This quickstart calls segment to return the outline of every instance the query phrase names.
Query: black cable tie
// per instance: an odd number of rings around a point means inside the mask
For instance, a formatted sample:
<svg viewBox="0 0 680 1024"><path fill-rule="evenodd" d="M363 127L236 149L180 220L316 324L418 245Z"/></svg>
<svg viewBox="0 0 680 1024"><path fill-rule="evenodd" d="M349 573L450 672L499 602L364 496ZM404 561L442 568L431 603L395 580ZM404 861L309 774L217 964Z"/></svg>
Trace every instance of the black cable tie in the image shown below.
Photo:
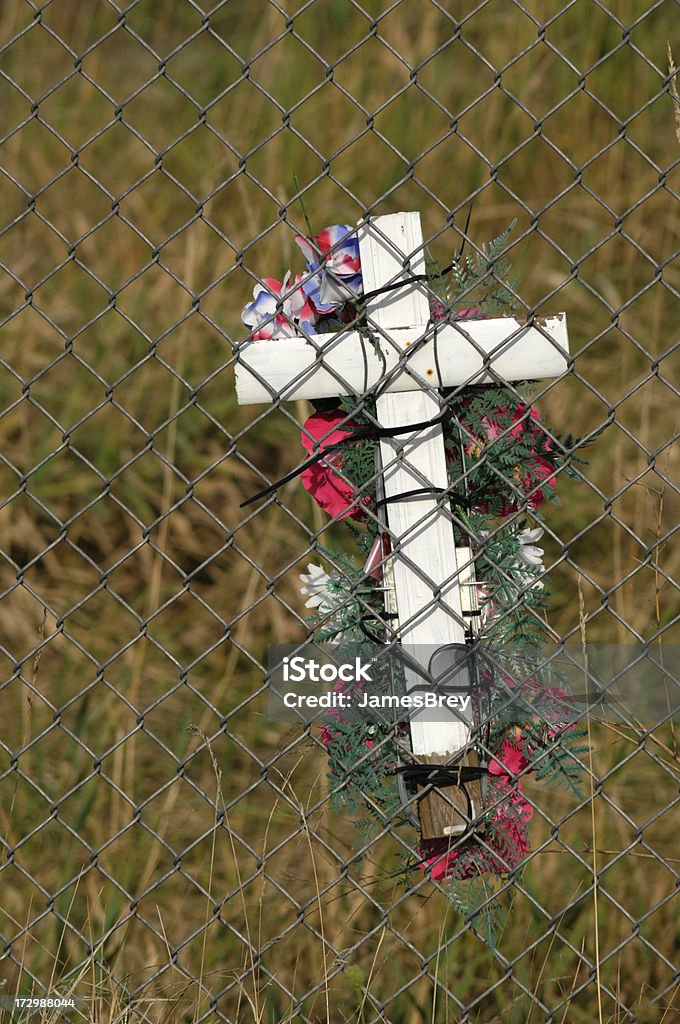
<svg viewBox="0 0 680 1024"><path fill-rule="evenodd" d="M483 766L454 765L415 763L396 767L390 774L395 774L403 775L406 782L415 783L422 786L429 784L441 788L452 786L463 786L467 783L479 780L488 772L488 768Z"/></svg>
<svg viewBox="0 0 680 1024"><path fill-rule="evenodd" d="M358 624L360 630L365 637L371 642L377 645L381 646L385 645L385 640L379 637L366 625L366 621L375 619L375 616L365 616L359 619Z"/></svg>
<svg viewBox="0 0 680 1024"><path fill-rule="evenodd" d="M463 507L469 508L469 501L467 497L456 491L451 491L446 488L430 487L422 487L403 492L383 498L375 503L376 508L407 498L428 494L435 494L442 497L447 496L451 502Z"/></svg>
<svg viewBox="0 0 680 1024"><path fill-rule="evenodd" d="M330 445L321 450L315 455L306 460L293 470L264 489L258 492L240 504L238 508L244 508L261 498L266 497L275 492L281 487L294 479L307 469L315 464L325 457L326 453L335 449L337 445Z"/></svg>
<svg viewBox="0 0 680 1024"><path fill-rule="evenodd" d="M474 814L473 802L467 789L467 784L481 779L488 774L488 768L484 766L454 765L415 763L414 764L397 766L391 774L401 775L406 783L410 782L422 786L429 785L439 789L451 786L459 787L466 798L468 825L472 821Z"/></svg>
<svg viewBox="0 0 680 1024"><path fill-rule="evenodd" d="M347 433L343 440L323 447L320 451L304 461L293 470L267 487L252 496L240 504L239 508L244 508L259 499L268 496L298 476L307 469L325 458L328 453L338 450L342 450L345 446L362 440L371 440L376 441L382 438L390 438L430 428L444 423L452 415L448 409L444 409L439 415L430 420L422 421L404 426L392 427L380 427L376 425L367 425Z"/></svg>
<svg viewBox="0 0 680 1024"><path fill-rule="evenodd" d="M362 295L360 303L356 303L355 306L361 309L369 301L380 296L410 285L415 283L431 281L445 276L453 271L456 265L455 262L453 262L439 272L432 274L418 274L412 275L399 281L373 290Z"/></svg>

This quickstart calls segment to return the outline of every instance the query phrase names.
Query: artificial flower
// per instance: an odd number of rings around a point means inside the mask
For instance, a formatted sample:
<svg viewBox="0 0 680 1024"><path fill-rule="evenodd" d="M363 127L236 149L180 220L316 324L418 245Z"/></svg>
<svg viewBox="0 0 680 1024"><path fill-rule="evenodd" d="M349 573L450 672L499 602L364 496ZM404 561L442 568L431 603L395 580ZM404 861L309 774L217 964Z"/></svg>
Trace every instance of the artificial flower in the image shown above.
<svg viewBox="0 0 680 1024"><path fill-rule="evenodd" d="M305 607L318 608L321 614L332 610L333 604L329 591L329 583L331 578L320 565L307 564L308 574L300 574L299 578L302 582L301 593L309 598L305 603Z"/></svg>
<svg viewBox="0 0 680 1024"><path fill-rule="evenodd" d="M317 314L300 285L302 275L296 275L293 290L290 290L290 271L288 271L282 283L272 278L265 278L253 288L254 301L245 306L241 315L243 323L250 329L253 340L295 336L301 332L312 333Z"/></svg>
<svg viewBox="0 0 680 1024"><path fill-rule="evenodd" d="M488 770L490 775L500 776L504 775L507 779L508 775L517 776L530 764L529 760L522 752L519 746L507 739L502 739L499 755L492 755L489 764Z"/></svg>
<svg viewBox="0 0 680 1024"><path fill-rule="evenodd" d="M528 529L523 529L517 533L517 539L519 544L518 551L518 558L528 566L539 568L542 572L544 568L542 560L545 551L534 543L543 536L543 528L539 527L532 530Z"/></svg>
<svg viewBox="0 0 680 1024"><path fill-rule="evenodd" d="M362 511L354 487L333 470L342 468L342 452L335 450L306 469L300 475L301 482L319 506L331 516L340 519L350 516L361 517ZM354 425L340 412L317 412L306 420L301 438L303 446L311 454L343 441L352 432Z"/></svg>
<svg viewBox="0 0 680 1024"><path fill-rule="evenodd" d="M471 878L483 873L504 874L518 866L529 849L526 825L533 815L533 807L525 798L520 780L513 778L529 767L530 762L520 747L522 731L517 732L518 744L503 738L497 754L492 756L489 765L489 803L493 805L491 813L491 828L457 842L445 838L422 841L420 848L422 858L421 869L429 871L432 878L438 880L454 877L461 879ZM508 680L510 688L515 686Z"/></svg>
<svg viewBox="0 0 680 1024"><path fill-rule="evenodd" d="M350 225L331 225L313 239L298 235L295 240L305 256L307 271L319 271L303 284L303 289L318 313L325 314L338 309L361 295L362 287L358 238Z"/></svg>
<svg viewBox="0 0 680 1024"><path fill-rule="evenodd" d="M540 527L533 529L524 529L515 533L518 543L517 554L518 566L509 573L522 588L528 587L537 590L543 589L544 585L542 580L536 577L546 571L543 562L544 549L537 546L535 542L539 540L545 531Z"/></svg>
<svg viewBox="0 0 680 1024"><path fill-rule="evenodd" d="M329 751L329 748L338 743L339 739L339 734L334 732L329 726L322 725L320 729L319 736L326 750ZM371 738L364 739L364 744L369 750L373 748L375 741ZM337 710L333 709L327 712L328 716L340 719L340 715ZM334 693L343 687L338 688L337 683L334 687Z"/></svg>
<svg viewBox="0 0 680 1024"><path fill-rule="evenodd" d="M527 405L519 402L513 413L513 426L510 432L511 437L521 437L524 441L529 440L532 445L532 454L528 462L526 474L519 479L525 494L529 496L528 506L534 510L542 503L546 495L544 486L555 487L555 469L551 462L538 452L550 453L552 449L552 442L543 427L538 412L532 408L527 416ZM516 511L518 505L515 503L511 511ZM540 489L536 489L539 482L543 485Z"/></svg>

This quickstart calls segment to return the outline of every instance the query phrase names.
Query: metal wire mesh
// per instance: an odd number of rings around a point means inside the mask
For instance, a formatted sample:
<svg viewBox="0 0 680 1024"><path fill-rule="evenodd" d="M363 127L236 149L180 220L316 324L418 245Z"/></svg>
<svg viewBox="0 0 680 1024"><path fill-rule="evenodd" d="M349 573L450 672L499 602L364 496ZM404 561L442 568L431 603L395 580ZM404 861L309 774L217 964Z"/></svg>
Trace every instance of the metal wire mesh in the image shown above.
<svg viewBox="0 0 680 1024"><path fill-rule="evenodd" d="M325 755L315 730L283 727L266 719L266 644L298 641L307 631L297 575L325 544L347 545L295 482L245 514L238 503L299 461L304 402L239 409L232 374L246 335L238 316L255 283L293 257L293 229L307 233L299 199L319 226L405 209L421 209L427 244L444 255L460 244L465 211L474 203L468 244L479 246L516 218L509 254L523 277L516 294L528 315L569 311L574 362L568 374L542 388L539 405L563 432L602 433L560 507L550 513L547 567L554 579L549 621L554 637L612 641L673 642L678 620L677 494L672 447L677 440L680 111L666 44L677 50L678 0L605 5L598 0L483 2L310 0L306 3L93 3L7 1L2 9L0 468L2 770L0 776L3 994L69 988L91 1000L93 1019L131 1012L144 1019L443 1021L677 1020L677 931L671 903L679 883L672 822L678 800L678 754L672 726L594 731L591 792L582 801L537 788L528 872L503 884L513 900L502 943L492 952L425 875L399 888L388 865L405 842L386 825L364 850L353 850L353 822L331 810Z"/></svg>

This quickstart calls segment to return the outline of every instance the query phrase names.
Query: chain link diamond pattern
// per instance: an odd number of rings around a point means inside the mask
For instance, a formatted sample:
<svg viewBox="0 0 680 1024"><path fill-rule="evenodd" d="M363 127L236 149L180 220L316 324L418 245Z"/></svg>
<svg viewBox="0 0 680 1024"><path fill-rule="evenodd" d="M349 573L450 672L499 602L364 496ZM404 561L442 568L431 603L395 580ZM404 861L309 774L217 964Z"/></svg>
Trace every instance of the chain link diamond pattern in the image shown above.
<svg viewBox="0 0 680 1024"><path fill-rule="evenodd" d="M295 262L294 231L307 232L301 201L315 228L398 210L421 209L428 247L448 262L473 204L466 245L478 248L516 219L508 253L521 277L516 297L529 316L568 310L574 360L568 374L537 389L537 405L560 431L597 436L559 506L547 514L546 565L553 580L549 623L554 639L673 643L678 629L677 474L680 263L680 105L666 41L679 56L678 1L603 3L599 1L263 0L256 2L6 0L0 11L0 325L0 763L1 993L67 991L85 996L87 1016L152 1020L453 1021L676 1020L678 1013L675 823L679 759L673 727L638 724L594 728L584 797L526 786L535 813L526 872L500 882L496 896L510 906L502 938L492 951L439 885L418 871L395 877L395 856L414 853L413 841L384 822L381 831L358 849L352 820L335 811L318 729L286 727L267 718L266 645L300 640L308 631L297 575L325 549L348 546L294 481L264 503L240 511L239 502L297 464L306 402L238 408L233 371L246 337L239 315L255 283Z"/></svg>

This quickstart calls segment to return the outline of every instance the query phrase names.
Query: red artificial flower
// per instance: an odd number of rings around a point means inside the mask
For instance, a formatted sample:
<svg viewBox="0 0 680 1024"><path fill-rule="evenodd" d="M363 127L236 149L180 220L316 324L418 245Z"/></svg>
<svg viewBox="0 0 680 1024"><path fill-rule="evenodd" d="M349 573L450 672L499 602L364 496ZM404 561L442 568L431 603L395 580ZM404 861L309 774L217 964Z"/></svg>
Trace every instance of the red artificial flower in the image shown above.
<svg viewBox="0 0 680 1024"><path fill-rule="evenodd" d="M349 516L359 519L363 513L354 487L334 472L334 467L342 469L342 452L335 450L300 473L301 482L321 508L334 518L341 519ZM317 412L307 419L301 436L302 444L310 454L315 454L320 450L343 441L356 427L342 412Z"/></svg>
<svg viewBox="0 0 680 1024"><path fill-rule="evenodd" d="M327 752L330 745L335 739L335 735L329 727L325 725L322 725L320 731L319 736Z"/></svg>
<svg viewBox="0 0 680 1024"><path fill-rule="evenodd" d="M529 765L529 761L522 752L520 748L505 738L501 744L500 754L497 756L492 755L489 766L489 774L496 776L505 776L506 778L510 775L517 776Z"/></svg>

